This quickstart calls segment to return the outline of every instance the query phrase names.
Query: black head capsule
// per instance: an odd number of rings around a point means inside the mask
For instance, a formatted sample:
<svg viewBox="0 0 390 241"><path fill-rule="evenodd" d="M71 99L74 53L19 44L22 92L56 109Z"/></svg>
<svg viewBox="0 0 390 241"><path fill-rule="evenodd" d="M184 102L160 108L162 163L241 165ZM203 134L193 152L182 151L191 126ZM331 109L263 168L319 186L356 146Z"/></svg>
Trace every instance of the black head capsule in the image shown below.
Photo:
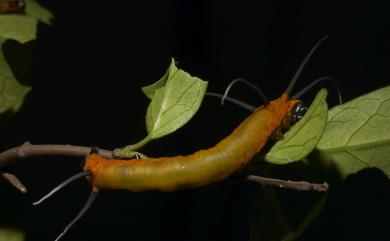
<svg viewBox="0 0 390 241"><path fill-rule="evenodd" d="M275 130L272 134L272 138L274 139L281 140L286 132L295 124L300 120L302 119L307 110L306 106L302 101L298 101L291 109L290 115L286 118L280 126L280 127Z"/></svg>
<svg viewBox="0 0 390 241"><path fill-rule="evenodd" d="M291 116L289 122L290 126L291 126L298 122L298 121L302 119L308 108L307 107L302 101L297 102L291 111Z"/></svg>

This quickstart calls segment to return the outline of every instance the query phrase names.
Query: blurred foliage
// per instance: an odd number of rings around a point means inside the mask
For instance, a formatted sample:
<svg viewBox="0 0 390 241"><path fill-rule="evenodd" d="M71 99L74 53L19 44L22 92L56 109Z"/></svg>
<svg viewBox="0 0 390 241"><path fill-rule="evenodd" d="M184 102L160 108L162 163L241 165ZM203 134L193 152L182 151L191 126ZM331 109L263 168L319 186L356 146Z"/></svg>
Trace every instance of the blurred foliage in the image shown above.
<svg viewBox="0 0 390 241"><path fill-rule="evenodd" d="M40 21L49 25L53 16L51 12L42 7L35 0L26 0L24 9L16 12L8 12L4 14L0 14L0 43L1 47L0 56L0 124L3 125L8 120L19 110L23 103L26 96L32 88L25 83L28 83L31 73L33 54L31 42L36 39L37 27ZM0 212L0 241L23 241L25 237L22 220L24 220L23 216L24 210L21 201L23 197L7 184L0 182L0 195L1 199ZM8 2L3 0L3 5Z"/></svg>
<svg viewBox="0 0 390 241"><path fill-rule="evenodd" d="M0 14L0 43L1 47L0 58L0 114L7 112L17 112L20 108L24 100L26 95L32 88L24 83L28 82L29 74L31 74L32 58L31 44L27 44L36 39L37 26L40 20L48 25L53 17L51 12L42 7L36 2L32 0L25 1L25 11L12 13Z"/></svg>

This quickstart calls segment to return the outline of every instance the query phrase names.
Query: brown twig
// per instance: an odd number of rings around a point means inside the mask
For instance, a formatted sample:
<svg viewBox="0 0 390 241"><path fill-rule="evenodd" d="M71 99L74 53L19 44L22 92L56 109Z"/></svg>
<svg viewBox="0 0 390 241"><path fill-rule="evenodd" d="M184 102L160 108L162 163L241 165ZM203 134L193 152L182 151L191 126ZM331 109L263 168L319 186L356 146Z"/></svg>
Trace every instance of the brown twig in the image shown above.
<svg viewBox="0 0 390 241"><path fill-rule="evenodd" d="M22 193L26 193L27 191L26 187L22 184L20 180L13 174L6 172L1 172L0 175L5 181L9 183Z"/></svg>
<svg viewBox="0 0 390 241"><path fill-rule="evenodd" d="M28 143L30 142L25 142L25 143L17 147L12 148L0 153L0 169L5 166L9 165L18 160L33 156L46 156L48 155L53 156L57 155L62 156L66 156L83 157L89 154L91 150L91 147L80 146L66 145L50 145L52 144L44 145L35 145ZM113 152L108 150L98 149L98 154L106 158L113 158Z"/></svg>
<svg viewBox="0 0 390 241"><path fill-rule="evenodd" d="M253 175L249 175L246 177L246 181L247 180L259 183L268 186L273 186L281 188L285 188L292 189L300 191L312 191L323 192L327 192L329 188L329 185L325 182L321 184L314 183L310 183L305 181L294 181L269 178Z"/></svg>
<svg viewBox="0 0 390 241"><path fill-rule="evenodd" d="M25 143L17 147L12 148L0 153L0 170L4 167L17 161L28 157L35 156L43 156L48 155L53 156L57 155L66 156L79 156L83 157L89 154L91 150L91 147L78 146L66 145L33 145L26 141ZM22 193L28 192L26 188L16 176L3 170L4 171L0 171L0 177L12 185ZM98 149L98 154L106 158L113 158L113 153L114 152L102 149Z"/></svg>

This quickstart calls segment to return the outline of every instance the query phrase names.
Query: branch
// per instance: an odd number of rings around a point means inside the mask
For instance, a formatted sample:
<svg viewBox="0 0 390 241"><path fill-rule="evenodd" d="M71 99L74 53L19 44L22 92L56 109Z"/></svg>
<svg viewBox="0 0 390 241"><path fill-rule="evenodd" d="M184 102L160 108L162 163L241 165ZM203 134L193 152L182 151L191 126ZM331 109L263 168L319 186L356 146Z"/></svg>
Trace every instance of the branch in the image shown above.
<svg viewBox="0 0 390 241"><path fill-rule="evenodd" d="M0 174L1 178L5 180L5 181L9 183L22 193L26 193L27 191L26 187L22 184L20 180L13 174L6 172L0 172Z"/></svg>
<svg viewBox="0 0 390 241"><path fill-rule="evenodd" d="M90 153L92 147L77 146L67 145L33 145L26 141L25 143L17 147L12 148L0 153L0 178L4 179L5 181L9 183L21 192L26 194L27 189L15 175L5 171L1 169L8 165L18 161L18 160L34 156L45 156L49 155L51 156L56 155L67 156L80 157L84 157ZM113 158L113 153L114 152L102 149L97 149L99 154L100 155L108 159Z"/></svg>
<svg viewBox="0 0 390 241"><path fill-rule="evenodd" d="M0 169L21 159L34 156L49 156L58 155L63 156L84 157L90 153L92 147L65 145L34 145L27 142L17 147L15 147L0 153ZM303 181L295 181L275 179L252 175L248 175L245 180L253 181L265 185L293 189L301 191L311 191L324 192L328 191L329 186L326 182L322 184L311 183ZM10 183L15 187L22 192L25 192L26 190L22 183L12 174L2 171L4 172L0 172L1 177ZM99 156L109 159L115 158L115 153L111 151L102 149L98 149Z"/></svg>
<svg viewBox="0 0 390 241"><path fill-rule="evenodd" d="M35 145L28 143L30 142L25 142L25 143L17 147L12 148L0 153L0 169L3 167L13 163L21 159L22 159L34 156L46 156L50 155L51 156L56 155L63 156L84 157L90 153L91 147L80 146L64 145ZM108 150L98 149L98 153L103 157L109 159L113 158L113 152Z"/></svg>
<svg viewBox="0 0 390 241"><path fill-rule="evenodd" d="M258 176L253 175L249 175L246 177L246 181L247 180L259 183L263 185L271 186L275 186L281 188L285 188L292 189L300 191L312 191L323 192L327 192L329 188L329 185L325 182L321 184L314 183L310 183L305 181L294 181L269 178Z"/></svg>

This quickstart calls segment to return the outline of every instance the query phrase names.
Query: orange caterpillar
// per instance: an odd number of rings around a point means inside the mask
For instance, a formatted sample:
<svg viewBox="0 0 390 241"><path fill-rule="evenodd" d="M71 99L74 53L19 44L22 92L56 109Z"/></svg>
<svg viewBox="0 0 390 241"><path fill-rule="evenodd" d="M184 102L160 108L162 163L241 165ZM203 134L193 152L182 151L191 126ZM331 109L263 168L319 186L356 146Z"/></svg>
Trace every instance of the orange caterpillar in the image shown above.
<svg viewBox="0 0 390 241"><path fill-rule="evenodd" d="M260 151L274 131L279 128L286 119L292 114L291 109L295 106L298 101L290 99L285 92L281 97L270 102L259 108L242 122L232 133L214 146L206 150L201 150L187 156L177 156L171 157L153 158L141 160L137 159L127 160L107 160L95 154L87 156L84 170L91 173L88 179L94 188L125 189L132 191L143 191L148 190L171 191L188 188L194 188L208 185L224 179L240 169L248 163L256 153Z"/></svg>
<svg viewBox="0 0 390 241"><path fill-rule="evenodd" d="M119 160L107 160L96 154L87 155L83 172L75 175L64 182L40 200L33 204L38 204L70 182L81 177L87 176L93 190L85 206L74 219L56 239L60 239L67 231L86 211L91 205L97 194L99 189L126 189L132 191L144 191L149 190L170 191L205 186L219 181L238 171L248 163L263 147L272 134L289 122L290 118L297 119L301 118L303 108L297 99L305 92L324 78L318 79L290 98L289 95L301 71L314 51L326 37L324 37L316 44L306 57L294 76L286 90L280 97L259 107L238 126L231 134L209 149L198 151L190 155L158 158Z"/></svg>

